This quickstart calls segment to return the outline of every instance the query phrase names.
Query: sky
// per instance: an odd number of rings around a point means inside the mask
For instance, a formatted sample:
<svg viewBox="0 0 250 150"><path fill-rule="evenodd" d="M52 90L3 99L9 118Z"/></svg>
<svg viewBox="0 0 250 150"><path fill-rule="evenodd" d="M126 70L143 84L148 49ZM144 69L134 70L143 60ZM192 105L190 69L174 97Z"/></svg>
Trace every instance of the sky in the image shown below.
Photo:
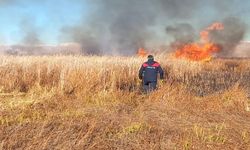
<svg viewBox="0 0 250 150"><path fill-rule="evenodd" d="M28 31L34 35L38 34L39 42L47 44L58 44L62 42L66 42L63 37L62 30L64 27L77 25L78 23L84 24L88 24L88 18L91 18L91 14L94 11L89 0L32 0L0 0L0 44L16 44L25 43L24 38L28 39L30 37L25 37ZM231 12L235 17L239 17L243 20L247 27L247 31L244 40L250 41L250 30L248 30L250 23L250 1L246 0L230 0L235 2L234 3L233 7L228 7L229 10L225 10L226 13ZM214 7L206 6L206 2L204 5L200 12L193 17L189 18L189 23L192 23L192 25L201 28L208 22L208 18L216 18L218 14ZM158 23L154 28L161 28L164 30L166 24L171 23L171 20L175 20L175 18L171 18L163 21L162 25ZM226 16L228 14L222 14ZM223 7L222 10L223 13Z"/></svg>
<svg viewBox="0 0 250 150"><path fill-rule="evenodd" d="M35 30L39 30L39 36L44 43L49 44L55 44L59 42L58 39L60 39L60 31L63 26L71 25L76 24L81 21L83 16L87 13L87 4L85 5L76 0L68 1L46 0L42 1L22 0L10 2L6 2L2 0L0 0L0 39L4 41L2 43L12 44L21 43L25 31L30 29ZM24 29L27 27L29 29Z"/></svg>

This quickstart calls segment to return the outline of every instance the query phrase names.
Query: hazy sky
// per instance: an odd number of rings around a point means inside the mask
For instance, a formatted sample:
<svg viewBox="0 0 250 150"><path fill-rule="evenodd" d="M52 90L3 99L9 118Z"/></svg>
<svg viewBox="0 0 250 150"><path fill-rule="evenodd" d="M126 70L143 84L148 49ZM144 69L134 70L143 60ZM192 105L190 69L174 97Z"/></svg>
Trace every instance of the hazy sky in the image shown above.
<svg viewBox="0 0 250 150"><path fill-rule="evenodd" d="M22 43L26 33L31 31L33 34L37 34L42 43L51 44L55 44L60 43L64 36L61 32L63 27L68 26L72 26L81 22L88 24L86 17L87 18L91 18L90 13L88 12L94 11L90 5L89 0L23 0L0 0L0 43L9 44L13 44ZM241 18L246 24L248 27L250 24L250 0L230 0L234 3L232 6L226 8L224 16L231 15ZM189 21L195 26L201 28L210 21L209 18L217 18L218 15L222 15L216 9L211 6L207 6L204 0L204 6L201 8L199 8L200 12L195 14ZM159 23L154 27L158 28L162 28L163 33L164 32L166 24L171 24L171 21L176 19L174 18L170 18L167 20L162 20L162 27ZM248 29L246 36L244 40L250 40L250 31ZM223 7L221 7L222 11L223 13Z"/></svg>
<svg viewBox="0 0 250 150"><path fill-rule="evenodd" d="M9 44L22 42L22 39L26 30L23 26L28 26L26 27L34 30L38 30L39 34L39 38L43 41L49 44L53 44L57 43L60 35L60 31L63 26L71 25L76 24L83 18L83 15L87 14L87 3L86 5L81 2L80 4L78 0L69 0L65 1L55 0L46 0L42 1L30 0L0 0L0 37L4 42Z"/></svg>

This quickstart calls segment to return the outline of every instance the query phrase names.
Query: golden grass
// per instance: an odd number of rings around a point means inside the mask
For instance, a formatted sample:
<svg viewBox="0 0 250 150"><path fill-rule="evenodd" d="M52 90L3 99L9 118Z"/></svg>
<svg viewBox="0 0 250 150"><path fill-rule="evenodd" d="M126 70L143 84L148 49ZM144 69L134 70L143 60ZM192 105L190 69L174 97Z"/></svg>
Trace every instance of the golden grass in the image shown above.
<svg viewBox="0 0 250 150"><path fill-rule="evenodd" d="M101 57L93 56L88 57L84 56L1 56L0 63L0 149L250 149L250 115L248 109L250 66L250 60L222 60L218 59L208 62L200 63L174 59L160 54L156 59L161 63L168 77L165 83L159 85L158 90L150 94L146 95L141 92L141 84L138 78L138 70L144 59L135 57L115 57L105 56Z"/></svg>

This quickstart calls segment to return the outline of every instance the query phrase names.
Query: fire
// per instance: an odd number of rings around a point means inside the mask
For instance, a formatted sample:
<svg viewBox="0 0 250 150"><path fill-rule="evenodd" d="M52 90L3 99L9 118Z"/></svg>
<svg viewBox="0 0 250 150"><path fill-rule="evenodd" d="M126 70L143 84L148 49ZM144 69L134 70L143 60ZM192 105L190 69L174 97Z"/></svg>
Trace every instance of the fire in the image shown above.
<svg viewBox="0 0 250 150"><path fill-rule="evenodd" d="M200 41L197 43L193 43L187 44L176 50L175 55L178 58L186 58L190 60L197 61L207 61L212 59L212 55L215 53L220 51L220 47L214 43L210 41L210 32L213 31L217 30L217 31L225 29L222 23L215 22L217 23L214 23L210 26L204 30L200 32Z"/></svg>
<svg viewBox="0 0 250 150"><path fill-rule="evenodd" d="M139 48L137 54L137 55L141 57L145 57L149 54L148 53L145 49L141 48Z"/></svg>

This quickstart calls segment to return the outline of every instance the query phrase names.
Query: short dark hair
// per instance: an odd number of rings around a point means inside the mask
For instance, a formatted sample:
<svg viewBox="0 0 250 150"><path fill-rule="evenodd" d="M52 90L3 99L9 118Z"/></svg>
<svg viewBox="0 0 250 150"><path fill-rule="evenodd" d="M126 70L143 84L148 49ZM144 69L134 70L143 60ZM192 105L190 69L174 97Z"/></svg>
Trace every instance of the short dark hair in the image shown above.
<svg viewBox="0 0 250 150"><path fill-rule="evenodd" d="M152 55L148 55L148 57L146 58L150 59L154 59L154 56Z"/></svg>

